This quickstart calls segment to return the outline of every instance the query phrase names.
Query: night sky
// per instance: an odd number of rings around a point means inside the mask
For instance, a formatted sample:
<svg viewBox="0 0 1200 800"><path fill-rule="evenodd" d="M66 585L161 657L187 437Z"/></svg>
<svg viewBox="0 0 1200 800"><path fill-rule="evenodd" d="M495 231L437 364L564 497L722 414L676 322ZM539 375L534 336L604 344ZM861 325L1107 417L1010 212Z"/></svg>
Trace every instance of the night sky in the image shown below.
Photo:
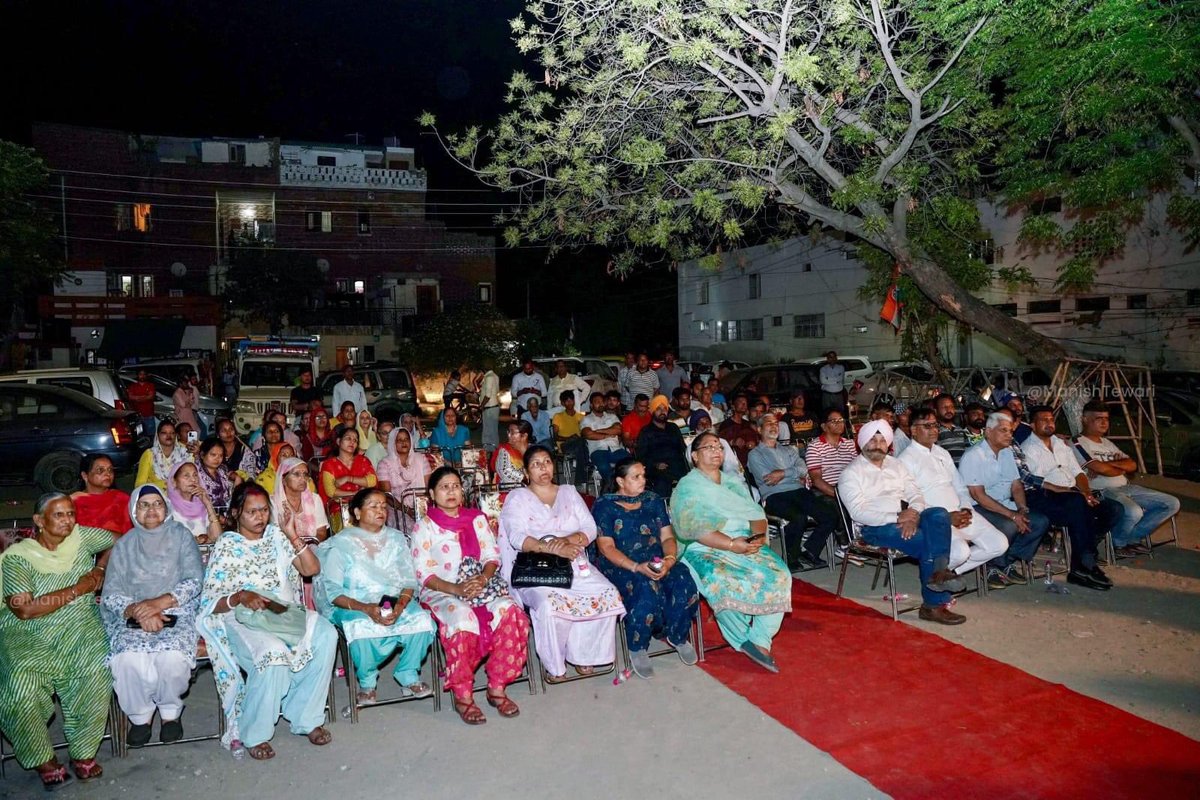
<svg viewBox="0 0 1200 800"><path fill-rule="evenodd" d="M0 4L0 61L5 79L0 137L28 144L31 122L41 120L165 135L281 137L285 139L352 143L354 132L373 145L392 135L417 148L418 164L430 170L429 213L455 228L485 231L503 197L479 191L483 185L450 162L430 136L422 134L414 119L425 109L435 113L443 130L490 122L503 112L504 82L524 65L511 41L508 21L521 12L522 0L253 0L249 2L122 0L6 0ZM581 346L608 350L669 345L675 336L674 315L648 313L674 307L674 276L660 268L619 283L603 276L606 253L591 252L561 257L546 267L544 251L498 251L498 303L511 316L525 315L525 282L531 283L532 314L552 324L565 322L574 312ZM601 328L622 331L622 325L591 323L588 298L598 289L626 299L615 305L659 325L621 341L588 342ZM572 280L561 281L562 270L572 270Z"/></svg>

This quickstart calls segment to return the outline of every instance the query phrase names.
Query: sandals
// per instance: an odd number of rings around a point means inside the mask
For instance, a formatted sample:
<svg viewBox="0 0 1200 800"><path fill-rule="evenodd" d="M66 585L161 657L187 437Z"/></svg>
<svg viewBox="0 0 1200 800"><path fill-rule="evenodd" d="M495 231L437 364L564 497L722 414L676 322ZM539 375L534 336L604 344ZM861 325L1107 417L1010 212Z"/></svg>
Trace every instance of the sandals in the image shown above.
<svg viewBox="0 0 1200 800"><path fill-rule="evenodd" d="M458 713L463 722L469 725L478 725L485 724L487 720L483 713L475 703L473 698L469 698L464 702L455 697L453 701L455 711Z"/></svg>
<svg viewBox="0 0 1200 800"><path fill-rule="evenodd" d="M419 682L400 687L401 696L406 698L410 697L415 698L426 698L432 696L433 692L430 686L423 682Z"/></svg>
<svg viewBox="0 0 1200 800"><path fill-rule="evenodd" d="M550 674L545 674L545 682L549 684L560 684L566 682L568 679L566 675L555 676Z"/></svg>
<svg viewBox="0 0 1200 800"><path fill-rule="evenodd" d="M103 769L95 759L88 759L86 760L72 760L72 765L76 777L81 783L85 783L103 776Z"/></svg>
<svg viewBox="0 0 1200 800"><path fill-rule="evenodd" d="M356 702L359 707L374 705L377 701L377 695L375 690L368 691L361 691L356 694Z"/></svg>
<svg viewBox="0 0 1200 800"><path fill-rule="evenodd" d="M46 769L38 768L38 773L45 791L54 791L63 787L71 783L72 779L64 765L60 764L56 761L51 761L52 766Z"/></svg>
<svg viewBox="0 0 1200 800"><path fill-rule="evenodd" d="M494 695L489 690L486 694L487 701L490 706L497 709L501 716L507 718L512 718L518 716L520 712L519 708L516 703L509 698L506 694Z"/></svg>
<svg viewBox="0 0 1200 800"><path fill-rule="evenodd" d="M323 746L329 744L332 739L332 735L324 726L319 726L308 732L307 737L310 743L316 746Z"/></svg>
<svg viewBox="0 0 1200 800"><path fill-rule="evenodd" d="M275 756L275 752L268 742L264 742L257 745L247 748L246 751L252 759L259 760L269 760Z"/></svg>

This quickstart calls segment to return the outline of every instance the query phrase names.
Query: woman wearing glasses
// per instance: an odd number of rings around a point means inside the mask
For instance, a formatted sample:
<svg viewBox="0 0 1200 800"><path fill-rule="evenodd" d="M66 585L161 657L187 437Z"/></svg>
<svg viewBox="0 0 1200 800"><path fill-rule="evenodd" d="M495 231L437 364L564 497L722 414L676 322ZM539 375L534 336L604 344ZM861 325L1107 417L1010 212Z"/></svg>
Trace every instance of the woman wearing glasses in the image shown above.
<svg viewBox="0 0 1200 800"><path fill-rule="evenodd" d="M785 613L791 611L791 576L785 564L767 545L767 524L764 510L752 500L745 482L722 471L724 450L715 434L705 431L692 442L691 455L694 468L677 485L671 500L671 516L683 553L680 560L690 569L701 593L715 613L723 638L735 649L772 673L780 671L770 652L773 638L779 629Z"/></svg>

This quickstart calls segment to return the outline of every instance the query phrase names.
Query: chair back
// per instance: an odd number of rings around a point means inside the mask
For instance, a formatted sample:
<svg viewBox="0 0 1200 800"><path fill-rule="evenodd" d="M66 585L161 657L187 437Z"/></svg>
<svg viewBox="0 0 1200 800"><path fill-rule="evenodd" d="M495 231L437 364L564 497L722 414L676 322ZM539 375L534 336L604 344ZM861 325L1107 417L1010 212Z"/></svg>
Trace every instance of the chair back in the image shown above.
<svg viewBox="0 0 1200 800"><path fill-rule="evenodd" d="M853 521L840 497L840 491L835 484L835 498L844 528L853 543L861 540L861 526L857 523Z"/></svg>

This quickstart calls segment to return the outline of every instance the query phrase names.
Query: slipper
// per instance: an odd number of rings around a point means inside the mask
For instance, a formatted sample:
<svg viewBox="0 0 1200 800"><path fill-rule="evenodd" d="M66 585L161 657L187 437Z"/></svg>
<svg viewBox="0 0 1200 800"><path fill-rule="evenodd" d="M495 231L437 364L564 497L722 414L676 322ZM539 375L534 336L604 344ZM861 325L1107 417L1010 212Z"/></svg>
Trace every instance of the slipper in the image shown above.
<svg viewBox="0 0 1200 800"><path fill-rule="evenodd" d="M559 684L567 682L568 678L565 674L557 676L547 674L545 677L545 682L549 684Z"/></svg>
<svg viewBox="0 0 1200 800"><path fill-rule="evenodd" d="M257 745L247 748L246 751L253 760L269 760L275 756L275 752L268 742L264 742Z"/></svg>
<svg viewBox="0 0 1200 800"><path fill-rule="evenodd" d="M93 759L86 760L72 760L72 765L76 777L81 783L85 783L103 776L103 768Z"/></svg>
<svg viewBox="0 0 1200 800"><path fill-rule="evenodd" d="M401 686L400 691L401 697L424 698L432 696L433 692L430 686L423 682L419 682L405 686Z"/></svg>
<svg viewBox="0 0 1200 800"><path fill-rule="evenodd" d="M495 696L490 692L486 692L487 701L489 705L497 709L502 717L509 718L518 716L520 712L519 708L515 702L505 694Z"/></svg>
<svg viewBox="0 0 1200 800"><path fill-rule="evenodd" d="M468 725L478 725L485 724L487 720L483 713L475 703L473 698L469 698L465 701L461 701L455 697L453 701L455 711L459 714L460 718Z"/></svg>
<svg viewBox="0 0 1200 800"><path fill-rule="evenodd" d="M73 779L69 774L65 766L54 761L54 765L52 768L38 771L44 790L49 792L57 790L72 783Z"/></svg>
<svg viewBox="0 0 1200 800"><path fill-rule="evenodd" d="M356 702L360 707L374 705L377 701L377 697L375 690L361 691L356 694Z"/></svg>
<svg viewBox="0 0 1200 800"><path fill-rule="evenodd" d="M769 653L765 652L752 643L748 643L743 646L742 652L755 663L773 673L778 673L779 669L776 663Z"/></svg>
<svg viewBox="0 0 1200 800"><path fill-rule="evenodd" d="M322 726L318 726L306 734L307 739L315 746L323 746L328 744L332 739L332 735L327 729Z"/></svg>
<svg viewBox="0 0 1200 800"><path fill-rule="evenodd" d="M596 670L595 666L587 665L581 666L575 666L576 671L579 675L588 676L593 675Z"/></svg>

